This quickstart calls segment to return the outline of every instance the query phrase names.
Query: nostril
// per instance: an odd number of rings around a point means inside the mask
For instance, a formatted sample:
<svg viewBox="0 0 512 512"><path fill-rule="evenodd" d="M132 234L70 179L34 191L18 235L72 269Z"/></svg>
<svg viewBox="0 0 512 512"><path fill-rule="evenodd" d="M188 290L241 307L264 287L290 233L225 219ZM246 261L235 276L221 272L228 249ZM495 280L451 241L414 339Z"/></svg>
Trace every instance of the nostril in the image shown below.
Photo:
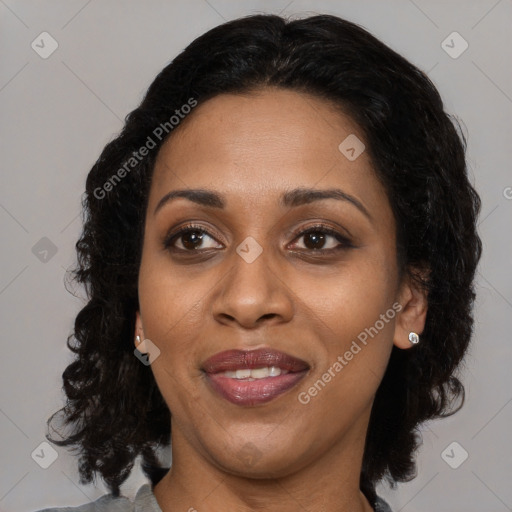
<svg viewBox="0 0 512 512"><path fill-rule="evenodd" d="M274 316L278 316L274 313L269 313L261 316L259 320L270 319L276 317Z"/></svg>

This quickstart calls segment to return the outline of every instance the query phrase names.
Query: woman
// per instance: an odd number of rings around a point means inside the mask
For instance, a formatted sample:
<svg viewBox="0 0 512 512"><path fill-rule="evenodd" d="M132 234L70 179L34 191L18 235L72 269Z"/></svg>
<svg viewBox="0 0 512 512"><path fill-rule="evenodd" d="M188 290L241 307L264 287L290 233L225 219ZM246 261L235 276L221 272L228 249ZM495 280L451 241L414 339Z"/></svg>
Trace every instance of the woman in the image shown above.
<svg viewBox="0 0 512 512"><path fill-rule="evenodd" d="M427 420L452 414L462 407L465 389L454 374L467 349L472 331L473 280L482 247L475 227L481 201L466 177L465 142L444 110L441 98L427 76L363 29L338 17L323 15L292 21L273 15L256 15L228 22L200 36L156 77L140 106L130 114L120 135L107 145L87 177L84 231L78 243L77 280L86 286L89 301L76 317L73 342L67 341L77 358L62 374L68 403L60 412L73 431L64 439L49 441L79 447L81 483L89 483L99 473L112 493L77 510L217 511L222 510L303 510L390 511L388 504L375 494L375 485L385 477L391 485L414 478L419 426ZM141 487L134 502L120 496L120 486L128 476L138 455L151 482ZM172 442L172 468L161 467L156 450Z"/></svg>

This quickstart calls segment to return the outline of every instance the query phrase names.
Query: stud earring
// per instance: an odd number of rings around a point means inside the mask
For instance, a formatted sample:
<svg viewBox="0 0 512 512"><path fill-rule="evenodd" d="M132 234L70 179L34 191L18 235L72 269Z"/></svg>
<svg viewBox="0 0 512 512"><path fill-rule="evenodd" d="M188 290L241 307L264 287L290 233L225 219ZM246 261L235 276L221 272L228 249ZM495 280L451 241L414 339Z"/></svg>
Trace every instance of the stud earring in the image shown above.
<svg viewBox="0 0 512 512"><path fill-rule="evenodd" d="M410 332L408 336L410 343L414 345L419 343L419 336L418 334L414 332Z"/></svg>
<svg viewBox="0 0 512 512"><path fill-rule="evenodd" d="M141 337L138 335L137 334L135 338L136 342L136 348L140 353L145 354L146 344L142 342L141 341Z"/></svg>

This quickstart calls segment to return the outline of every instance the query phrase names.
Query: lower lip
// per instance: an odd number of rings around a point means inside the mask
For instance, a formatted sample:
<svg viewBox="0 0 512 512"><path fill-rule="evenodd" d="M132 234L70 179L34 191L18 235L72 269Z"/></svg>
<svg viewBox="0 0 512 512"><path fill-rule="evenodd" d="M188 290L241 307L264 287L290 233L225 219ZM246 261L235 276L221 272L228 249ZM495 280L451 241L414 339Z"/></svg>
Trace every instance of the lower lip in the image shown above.
<svg viewBox="0 0 512 512"><path fill-rule="evenodd" d="M252 381L240 380L226 377L220 374L206 374L208 381L216 392L229 401L237 405L250 406L268 402L292 388L306 375L307 371L306 370L299 372L295 372L273 377L269 377Z"/></svg>

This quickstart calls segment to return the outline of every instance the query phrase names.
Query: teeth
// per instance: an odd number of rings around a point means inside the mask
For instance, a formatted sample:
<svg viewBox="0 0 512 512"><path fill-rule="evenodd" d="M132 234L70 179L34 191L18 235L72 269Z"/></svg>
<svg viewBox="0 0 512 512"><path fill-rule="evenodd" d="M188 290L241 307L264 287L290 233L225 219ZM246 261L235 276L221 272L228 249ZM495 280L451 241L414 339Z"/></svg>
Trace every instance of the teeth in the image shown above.
<svg viewBox="0 0 512 512"><path fill-rule="evenodd" d="M278 367L274 367L274 366L269 368L269 376L274 377L274 376L278 376L285 373L288 373L288 371L284 370L282 370Z"/></svg>
<svg viewBox="0 0 512 512"><path fill-rule="evenodd" d="M250 375L251 377L256 379L261 378L265 378L269 376L270 370L268 367L264 367L266 368L255 369L251 369L250 371Z"/></svg>
<svg viewBox="0 0 512 512"><path fill-rule="evenodd" d="M273 366L271 367L265 367L254 369L241 369L234 371L225 371L218 374L229 378L253 380L266 378L269 377L275 377L283 374L287 374L288 370L284 370L278 367Z"/></svg>

